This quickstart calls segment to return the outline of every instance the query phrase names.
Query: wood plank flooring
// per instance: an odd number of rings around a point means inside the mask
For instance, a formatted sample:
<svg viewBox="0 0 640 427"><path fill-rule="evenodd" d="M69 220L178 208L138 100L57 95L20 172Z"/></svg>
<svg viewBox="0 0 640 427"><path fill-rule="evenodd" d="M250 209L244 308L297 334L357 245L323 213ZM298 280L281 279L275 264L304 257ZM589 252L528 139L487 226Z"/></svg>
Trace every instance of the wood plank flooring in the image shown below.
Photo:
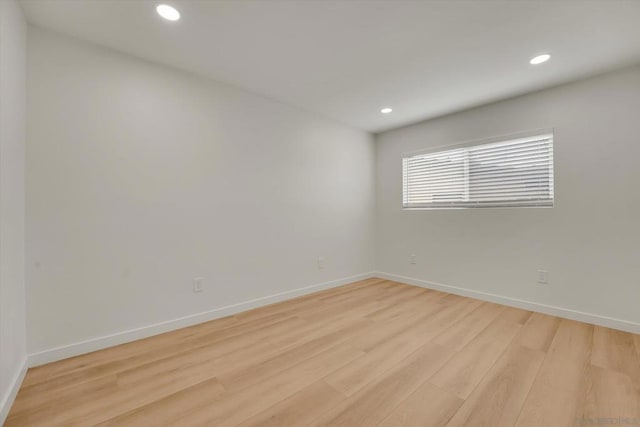
<svg viewBox="0 0 640 427"><path fill-rule="evenodd" d="M590 425L607 418L618 424L640 423L640 336L380 279L369 279L97 352L30 369L8 417L6 426L350 426L561 426Z"/></svg>

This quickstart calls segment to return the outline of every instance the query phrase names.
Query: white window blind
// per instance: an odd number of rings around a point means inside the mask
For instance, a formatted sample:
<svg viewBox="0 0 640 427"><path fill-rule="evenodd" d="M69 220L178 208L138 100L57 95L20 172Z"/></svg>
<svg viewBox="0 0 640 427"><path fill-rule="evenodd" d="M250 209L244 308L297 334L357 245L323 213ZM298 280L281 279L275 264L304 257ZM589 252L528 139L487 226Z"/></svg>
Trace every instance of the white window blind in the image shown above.
<svg viewBox="0 0 640 427"><path fill-rule="evenodd" d="M403 207L427 209L450 208L553 206L553 134L539 135L416 155L403 157Z"/></svg>

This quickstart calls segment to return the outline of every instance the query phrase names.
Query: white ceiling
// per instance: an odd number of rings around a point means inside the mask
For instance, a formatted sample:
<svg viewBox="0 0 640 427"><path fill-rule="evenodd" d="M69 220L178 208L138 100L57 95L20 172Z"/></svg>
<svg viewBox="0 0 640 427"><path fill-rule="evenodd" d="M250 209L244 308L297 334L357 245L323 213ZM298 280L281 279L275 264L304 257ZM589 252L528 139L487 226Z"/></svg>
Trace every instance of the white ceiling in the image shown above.
<svg viewBox="0 0 640 427"><path fill-rule="evenodd" d="M369 131L375 132L557 84L620 66L640 62L640 0L582 0L496 1L304 0L222 0L165 0L182 11L182 19L174 23L162 20L155 12L157 1L139 0L23 0L22 5L30 22L144 58L199 73L338 120ZM539 66L528 65L529 58L544 51L553 54L551 61ZM393 107L393 113L383 116L379 111L384 106Z"/></svg>

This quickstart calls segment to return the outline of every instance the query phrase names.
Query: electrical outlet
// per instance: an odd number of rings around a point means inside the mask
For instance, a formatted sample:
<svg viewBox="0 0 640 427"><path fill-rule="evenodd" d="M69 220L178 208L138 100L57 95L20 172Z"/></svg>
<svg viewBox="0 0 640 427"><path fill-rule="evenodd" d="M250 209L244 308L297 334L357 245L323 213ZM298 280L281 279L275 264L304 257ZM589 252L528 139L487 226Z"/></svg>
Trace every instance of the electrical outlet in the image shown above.
<svg viewBox="0 0 640 427"><path fill-rule="evenodd" d="M548 284L548 271L542 270L538 270L537 273L538 275L537 282L541 284Z"/></svg>
<svg viewBox="0 0 640 427"><path fill-rule="evenodd" d="M319 257L317 260L317 265L318 269L324 269L325 267L325 258L323 257Z"/></svg>
<svg viewBox="0 0 640 427"><path fill-rule="evenodd" d="M416 264L416 254L411 254L409 258L410 265L411 264Z"/></svg>
<svg viewBox="0 0 640 427"><path fill-rule="evenodd" d="M202 277L197 277L193 279L193 292L196 293L203 292L204 290L203 284L204 278Z"/></svg>

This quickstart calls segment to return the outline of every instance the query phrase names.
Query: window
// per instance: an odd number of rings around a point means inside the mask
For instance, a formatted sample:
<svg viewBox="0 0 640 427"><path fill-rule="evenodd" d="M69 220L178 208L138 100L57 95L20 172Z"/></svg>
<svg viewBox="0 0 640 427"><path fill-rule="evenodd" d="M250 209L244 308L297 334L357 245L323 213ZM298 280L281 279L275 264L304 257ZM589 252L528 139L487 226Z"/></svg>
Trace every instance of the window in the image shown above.
<svg viewBox="0 0 640 427"><path fill-rule="evenodd" d="M403 208L434 209L459 208L553 206L553 134L547 133L534 136L523 137L478 145L467 146L440 151L408 156L403 158Z"/></svg>

